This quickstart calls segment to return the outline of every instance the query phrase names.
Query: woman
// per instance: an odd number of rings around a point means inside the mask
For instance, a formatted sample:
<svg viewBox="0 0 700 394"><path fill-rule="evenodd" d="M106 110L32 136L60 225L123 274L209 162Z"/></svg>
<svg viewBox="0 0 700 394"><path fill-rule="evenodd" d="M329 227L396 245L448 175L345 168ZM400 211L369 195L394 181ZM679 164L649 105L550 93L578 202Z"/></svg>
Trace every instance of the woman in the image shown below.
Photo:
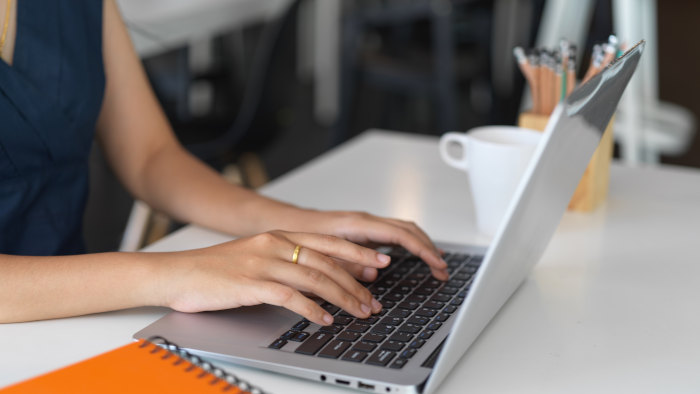
<svg viewBox="0 0 700 394"><path fill-rule="evenodd" d="M283 306L318 324L329 325L333 318L305 294L317 295L361 318L380 311L382 305L354 279L375 280L378 269L389 264L389 257L357 244L386 243L402 245L429 264L435 278L447 279L446 265L425 233L412 223L354 212L322 212L294 207L229 184L179 146L151 90L113 0L0 0L0 57L0 254L0 323L62 317L148 305L166 306L186 313L265 303ZM203 249L172 253L116 253L82 254L81 223L86 196L88 152L95 136L119 179L134 196L180 220L194 223L241 237L233 241Z"/></svg>

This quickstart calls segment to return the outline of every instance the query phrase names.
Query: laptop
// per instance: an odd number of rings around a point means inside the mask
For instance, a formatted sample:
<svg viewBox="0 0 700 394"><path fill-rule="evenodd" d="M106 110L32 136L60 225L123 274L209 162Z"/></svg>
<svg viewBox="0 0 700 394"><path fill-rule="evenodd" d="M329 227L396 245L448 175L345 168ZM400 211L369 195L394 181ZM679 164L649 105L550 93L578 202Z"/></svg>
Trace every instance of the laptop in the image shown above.
<svg viewBox="0 0 700 394"><path fill-rule="evenodd" d="M489 248L443 243L436 243L447 252L450 281L440 282L431 277L426 265L400 248L386 247L383 251L392 255L392 264L381 271L377 281L366 284L384 306L382 313L366 319L357 319L331 304L321 303L335 317L333 326L320 327L283 308L266 305L192 314L172 312L133 335L137 339L161 336L200 356L369 392L384 393L432 393L522 282L543 254L592 155L639 61L644 45L642 41L588 82L577 89L554 110L541 141Z"/></svg>

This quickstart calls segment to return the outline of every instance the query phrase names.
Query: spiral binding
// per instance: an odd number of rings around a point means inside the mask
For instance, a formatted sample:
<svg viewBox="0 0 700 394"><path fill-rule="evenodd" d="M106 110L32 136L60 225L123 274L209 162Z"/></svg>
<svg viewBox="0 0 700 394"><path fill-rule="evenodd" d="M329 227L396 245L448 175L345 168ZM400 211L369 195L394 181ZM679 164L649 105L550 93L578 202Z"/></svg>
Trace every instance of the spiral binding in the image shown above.
<svg viewBox="0 0 700 394"><path fill-rule="evenodd" d="M176 361L174 365L178 365L183 360L187 361L194 365L203 369L206 373L201 374L197 377L202 378L208 374L213 375L216 379L211 383L213 384L221 380L225 381L229 385L223 388L225 392L234 386L244 391L253 394L266 394L263 390L247 382L201 358L186 351L175 344L160 336L151 336L141 346L142 348L147 346L149 343L157 346L160 345L173 354L179 356L180 360ZM188 372L195 368L189 368L186 371Z"/></svg>

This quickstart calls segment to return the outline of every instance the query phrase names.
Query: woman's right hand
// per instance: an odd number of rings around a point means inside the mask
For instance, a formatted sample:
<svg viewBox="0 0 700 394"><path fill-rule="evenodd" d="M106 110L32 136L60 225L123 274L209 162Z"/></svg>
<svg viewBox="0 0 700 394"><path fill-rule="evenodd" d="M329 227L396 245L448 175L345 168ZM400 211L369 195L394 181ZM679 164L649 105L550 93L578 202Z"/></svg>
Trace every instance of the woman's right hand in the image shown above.
<svg viewBox="0 0 700 394"><path fill-rule="evenodd" d="M163 292L165 305L182 312L194 312L218 310L265 303L285 307L320 325L330 325L334 318L304 293L316 295L358 317L365 318L380 311L382 306L365 287L358 283L338 262L352 263L367 267L382 268L389 264L390 257L373 250L333 236L305 233L296 233L281 231L271 231L202 249L165 254L176 259L160 267L167 273L161 276L164 280L159 287ZM301 245L297 265L291 262L296 245Z"/></svg>

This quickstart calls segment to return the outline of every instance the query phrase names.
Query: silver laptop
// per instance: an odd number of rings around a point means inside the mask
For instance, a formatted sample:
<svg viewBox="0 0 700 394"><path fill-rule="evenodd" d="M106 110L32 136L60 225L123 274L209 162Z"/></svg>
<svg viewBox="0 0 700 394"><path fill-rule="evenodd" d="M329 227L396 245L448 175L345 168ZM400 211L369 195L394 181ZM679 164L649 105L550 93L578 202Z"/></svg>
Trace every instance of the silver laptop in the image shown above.
<svg viewBox="0 0 700 394"><path fill-rule="evenodd" d="M570 199L639 61L645 43L641 42L595 77L577 89L554 110L540 143L491 245L486 249L460 245L438 243L447 253L451 280L443 283L433 279L425 265L399 248L384 250L393 255L392 264L368 287L385 306L382 314L368 319L356 319L333 305L325 303L321 305L334 315L334 325L320 327L287 310L267 305L193 314L172 312L135 334L135 338L162 336L188 350L202 356L340 386L380 393L432 393L520 284L542 255L565 210Z"/></svg>

